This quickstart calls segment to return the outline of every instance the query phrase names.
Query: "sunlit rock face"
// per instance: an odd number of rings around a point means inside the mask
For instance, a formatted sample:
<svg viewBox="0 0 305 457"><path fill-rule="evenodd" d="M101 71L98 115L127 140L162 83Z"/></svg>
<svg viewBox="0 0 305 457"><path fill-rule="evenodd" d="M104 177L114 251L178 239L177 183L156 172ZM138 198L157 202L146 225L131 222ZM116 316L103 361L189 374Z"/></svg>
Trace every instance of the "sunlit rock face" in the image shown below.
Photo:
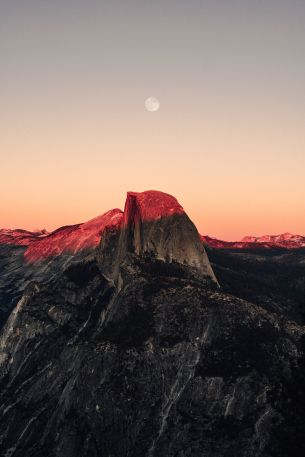
<svg viewBox="0 0 305 457"><path fill-rule="evenodd" d="M19 229L0 229L0 245L8 245L23 246L27 246L31 244L31 243L48 235L48 232L45 230L30 231Z"/></svg>
<svg viewBox="0 0 305 457"><path fill-rule="evenodd" d="M29 262L35 262L64 254L75 254L78 252L88 249L95 248L99 243L104 231L108 227L116 227L120 226L122 218L122 213L120 209L115 209L84 223L60 228L49 234L43 238L40 238L35 242L30 243L24 254L25 259Z"/></svg>
<svg viewBox="0 0 305 457"><path fill-rule="evenodd" d="M100 263L106 275L117 277L123 264L130 263L132 255L138 258L163 262L167 264L178 265L192 269L197 276L217 284L214 274L197 230L175 198L167 194L156 191L147 191L142 193L128 192L124 210L121 232L114 231L110 228L101 241L100 254Z"/></svg>

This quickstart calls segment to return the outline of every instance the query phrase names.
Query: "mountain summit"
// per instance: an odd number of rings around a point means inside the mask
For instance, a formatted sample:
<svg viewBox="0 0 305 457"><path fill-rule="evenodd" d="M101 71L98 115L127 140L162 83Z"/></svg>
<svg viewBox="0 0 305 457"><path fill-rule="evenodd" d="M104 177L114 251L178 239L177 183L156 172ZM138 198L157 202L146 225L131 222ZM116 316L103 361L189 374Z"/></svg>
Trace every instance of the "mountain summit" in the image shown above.
<svg viewBox="0 0 305 457"><path fill-rule="evenodd" d="M110 274L113 278L117 278L121 267L135 257L152 261L162 262L174 266L189 266L196 275L213 282L217 283L201 240L196 228L190 220L177 200L168 194L157 191L147 191L142 193L128 192L124 210L123 222L120 232L109 227L109 235L104 234L101 242L100 253L100 261L106 274Z"/></svg>

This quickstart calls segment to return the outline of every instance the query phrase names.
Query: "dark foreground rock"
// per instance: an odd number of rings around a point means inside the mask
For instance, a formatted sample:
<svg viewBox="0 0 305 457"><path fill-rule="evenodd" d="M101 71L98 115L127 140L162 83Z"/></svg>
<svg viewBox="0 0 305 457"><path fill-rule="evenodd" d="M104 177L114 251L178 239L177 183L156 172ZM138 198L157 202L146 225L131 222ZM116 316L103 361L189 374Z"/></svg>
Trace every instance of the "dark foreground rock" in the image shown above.
<svg viewBox="0 0 305 457"><path fill-rule="evenodd" d="M296 324L280 319L257 306L202 286L199 282L174 276L171 271L158 275L156 265L143 265L142 275L129 277L125 271L124 284L119 293L104 280L95 261L91 260L68 269L49 289L33 283L7 322L1 341L1 444L3 455L28 456L161 456L231 456L303 455L304 413L304 329Z"/></svg>

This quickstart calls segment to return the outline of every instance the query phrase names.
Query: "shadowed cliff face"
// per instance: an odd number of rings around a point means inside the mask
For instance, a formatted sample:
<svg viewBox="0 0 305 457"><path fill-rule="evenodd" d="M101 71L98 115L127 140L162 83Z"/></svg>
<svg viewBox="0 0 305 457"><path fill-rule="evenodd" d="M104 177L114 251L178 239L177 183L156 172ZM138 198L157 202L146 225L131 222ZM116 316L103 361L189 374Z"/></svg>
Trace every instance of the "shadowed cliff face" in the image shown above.
<svg viewBox="0 0 305 457"><path fill-rule="evenodd" d="M279 309L274 312L264 301L253 303L224 292L219 288L195 229L175 199L164 194L155 195L151 192L142 194L130 194L127 199L122 227L107 227L97 249L72 258L67 265L57 264L57 271L46 281L32 281L2 330L0 338L0 455L19 457L101 457L161 457L300 457L304 455L304 424L305 398L303 385L305 373L304 352L304 326ZM226 288L231 276L222 273Z"/></svg>

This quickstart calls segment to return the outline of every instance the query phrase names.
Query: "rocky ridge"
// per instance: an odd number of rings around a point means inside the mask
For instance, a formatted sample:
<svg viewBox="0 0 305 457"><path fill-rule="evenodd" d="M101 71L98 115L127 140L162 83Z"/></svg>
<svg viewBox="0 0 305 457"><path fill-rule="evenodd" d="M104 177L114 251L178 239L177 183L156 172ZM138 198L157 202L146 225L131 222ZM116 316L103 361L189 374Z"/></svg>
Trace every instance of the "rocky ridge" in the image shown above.
<svg viewBox="0 0 305 457"><path fill-rule="evenodd" d="M10 229L0 229L0 245L8 245L23 246L27 246L33 242L44 237L48 235L48 233L46 230L30 231L19 229L12 230Z"/></svg>

